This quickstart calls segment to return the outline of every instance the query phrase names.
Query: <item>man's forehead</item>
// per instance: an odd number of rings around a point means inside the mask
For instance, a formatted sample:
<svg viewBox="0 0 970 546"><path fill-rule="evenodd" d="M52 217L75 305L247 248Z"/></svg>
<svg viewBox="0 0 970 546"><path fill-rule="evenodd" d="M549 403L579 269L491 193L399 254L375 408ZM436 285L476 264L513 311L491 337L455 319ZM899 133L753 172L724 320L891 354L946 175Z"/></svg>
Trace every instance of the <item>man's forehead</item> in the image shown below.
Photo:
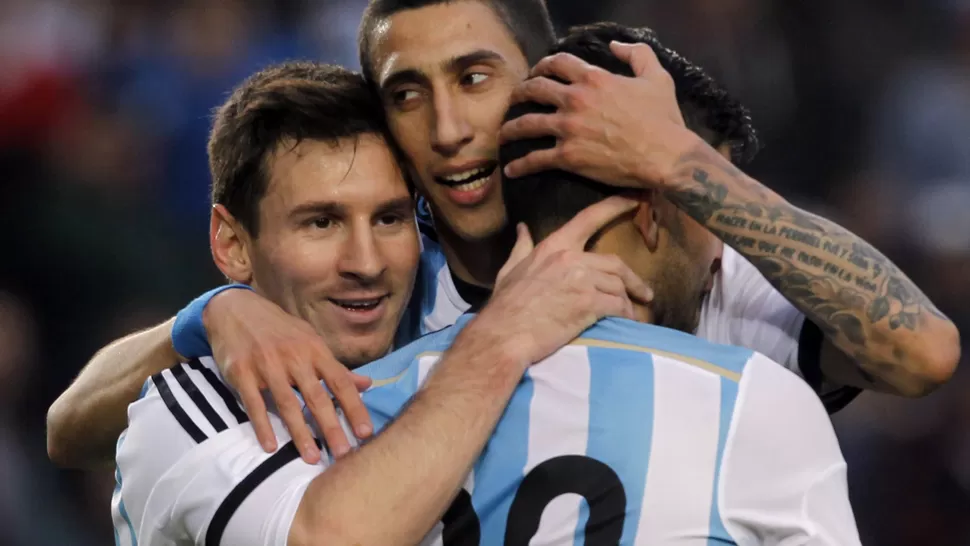
<svg viewBox="0 0 970 546"><path fill-rule="evenodd" d="M306 201L338 201L347 200L364 202L373 201L373 196L378 194L389 198L408 195L407 187L395 158L383 138L373 135L361 135L357 137L344 139L337 143L310 139L302 141L299 145L281 147L274 155L271 165L267 197L274 197L287 207Z"/></svg>
<svg viewBox="0 0 970 546"><path fill-rule="evenodd" d="M428 74L441 70L445 70L454 65L453 61L469 55L490 52L497 60L508 61L510 56L523 55L507 27L493 10L484 3L473 1L439 4L397 12L374 27L371 54L378 83L382 83L399 72L406 71Z"/></svg>

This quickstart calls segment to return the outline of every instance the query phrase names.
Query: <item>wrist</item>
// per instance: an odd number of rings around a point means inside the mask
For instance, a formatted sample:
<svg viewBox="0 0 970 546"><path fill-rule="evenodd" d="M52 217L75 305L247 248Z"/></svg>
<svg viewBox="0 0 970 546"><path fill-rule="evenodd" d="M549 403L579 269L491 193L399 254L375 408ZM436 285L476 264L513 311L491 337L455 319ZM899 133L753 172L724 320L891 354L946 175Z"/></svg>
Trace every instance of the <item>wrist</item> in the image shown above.
<svg viewBox="0 0 970 546"><path fill-rule="evenodd" d="M208 340L208 331L205 319L207 307L213 298L228 290L240 288L252 290L248 285L233 284L218 287L205 293L191 302L177 314L172 330L172 345L174 350L188 359L211 355L211 347Z"/></svg>
<svg viewBox="0 0 970 546"><path fill-rule="evenodd" d="M667 145L662 161L658 162L657 172L640 174L644 177L652 176L654 182L652 186L656 187L657 183L666 191L677 191L693 188L691 170L687 167L694 152L703 147L710 149L712 153L717 154L703 139L685 127L680 127L670 132L665 141Z"/></svg>

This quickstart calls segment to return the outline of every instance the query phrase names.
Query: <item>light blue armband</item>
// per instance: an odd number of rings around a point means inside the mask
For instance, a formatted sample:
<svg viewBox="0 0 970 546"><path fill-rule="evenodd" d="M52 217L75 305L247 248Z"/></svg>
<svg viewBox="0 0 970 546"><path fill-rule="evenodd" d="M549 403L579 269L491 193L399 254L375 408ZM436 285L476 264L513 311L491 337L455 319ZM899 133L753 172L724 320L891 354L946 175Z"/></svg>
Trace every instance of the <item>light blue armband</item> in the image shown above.
<svg viewBox="0 0 970 546"><path fill-rule="evenodd" d="M243 284L231 284L218 287L203 294L191 302L177 314L172 331L172 341L174 349L182 356L190 359L212 355L212 350L207 338L207 334L203 321L203 312L206 306L213 297L226 290L233 289L244 289L253 290L250 286Z"/></svg>

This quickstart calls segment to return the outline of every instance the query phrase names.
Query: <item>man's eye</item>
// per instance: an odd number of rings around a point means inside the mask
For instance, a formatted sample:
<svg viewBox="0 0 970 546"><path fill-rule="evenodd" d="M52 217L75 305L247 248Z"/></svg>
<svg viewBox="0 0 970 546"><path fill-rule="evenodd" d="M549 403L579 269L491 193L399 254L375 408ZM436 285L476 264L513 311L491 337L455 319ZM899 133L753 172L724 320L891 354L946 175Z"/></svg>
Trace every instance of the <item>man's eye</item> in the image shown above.
<svg viewBox="0 0 970 546"><path fill-rule="evenodd" d="M403 219L400 215L392 214L382 215L378 220L378 224L385 226L390 226L402 223Z"/></svg>
<svg viewBox="0 0 970 546"><path fill-rule="evenodd" d="M328 229L333 226L333 221L329 218L323 217L319 217L321 218L316 218L311 221L312 226L318 229Z"/></svg>
<svg viewBox="0 0 970 546"><path fill-rule="evenodd" d="M463 78L465 85L477 85L485 81L489 76L486 74L478 72L468 74Z"/></svg>
<svg viewBox="0 0 970 546"><path fill-rule="evenodd" d="M418 98L418 91L411 89L406 89L397 91L392 94L392 99L395 104L401 105L414 100Z"/></svg>

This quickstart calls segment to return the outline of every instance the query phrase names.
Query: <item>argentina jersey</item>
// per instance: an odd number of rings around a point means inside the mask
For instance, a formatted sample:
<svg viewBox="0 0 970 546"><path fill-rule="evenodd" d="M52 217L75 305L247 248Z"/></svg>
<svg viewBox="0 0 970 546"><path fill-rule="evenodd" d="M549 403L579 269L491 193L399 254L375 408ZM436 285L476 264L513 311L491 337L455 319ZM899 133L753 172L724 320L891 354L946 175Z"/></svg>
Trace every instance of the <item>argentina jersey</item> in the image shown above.
<svg viewBox="0 0 970 546"><path fill-rule="evenodd" d="M858 539L847 494L845 465L826 414L814 393L797 377L761 355L746 349L713 344L681 332L621 319L605 319L567 346L528 370L453 506L425 541L427 545L472 544L538 545L549 544L761 544L791 536L799 544L857 544ZM358 370L376 381L363 397L378 430L387 425L413 395L470 317L466 315L453 327L425 337L386 358Z"/></svg>
<svg viewBox="0 0 970 546"><path fill-rule="evenodd" d="M404 312L396 334L395 347L401 347L421 337L454 325L460 316L472 307L460 294L439 243L422 227L420 236L421 252L412 295Z"/></svg>

